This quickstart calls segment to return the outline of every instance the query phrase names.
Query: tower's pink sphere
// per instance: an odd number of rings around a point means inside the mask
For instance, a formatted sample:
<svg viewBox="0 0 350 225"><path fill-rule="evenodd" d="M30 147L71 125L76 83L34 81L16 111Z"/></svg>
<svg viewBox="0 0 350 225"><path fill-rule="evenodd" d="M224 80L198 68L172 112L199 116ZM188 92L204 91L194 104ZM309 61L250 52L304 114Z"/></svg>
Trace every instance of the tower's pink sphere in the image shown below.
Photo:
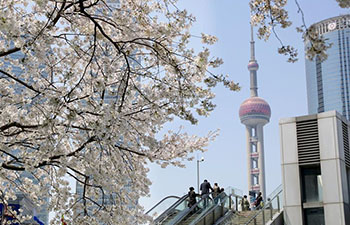
<svg viewBox="0 0 350 225"><path fill-rule="evenodd" d="M239 111L239 115L241 118L245 116L252 115L261 115L270 118L271 114L271 110L269 104L263 99L259 97L251 97L247 99L241 104Z"/></svg>

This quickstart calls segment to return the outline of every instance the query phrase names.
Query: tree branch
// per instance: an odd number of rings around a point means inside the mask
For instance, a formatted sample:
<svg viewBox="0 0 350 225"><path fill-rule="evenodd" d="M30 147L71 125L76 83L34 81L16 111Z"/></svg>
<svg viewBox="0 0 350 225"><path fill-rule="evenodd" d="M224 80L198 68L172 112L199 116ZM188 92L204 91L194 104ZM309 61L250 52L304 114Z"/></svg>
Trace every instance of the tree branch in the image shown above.
<svg viewBox="0 0 350 225"><path fill-rule="evenodd" d="M37 128L43 125L24 125L17 122L12 122L10 123L0 127L0 131L4 131L12 127L23 128L21 129L30 128Z"/></svg>
<svg viewBox="0 0 350 225"><path fill-rule="evenodd" d="M10 49L6 51L1 51L0 53L0 57L6 56L16 52L20 51L20 48L16 47L11 49Z"/></svg>
<svg viewBox="0 0 350 225"><path fill-rule="evenodd" d="M8 77L12 79L26 87L31 90L39 94L41 93L41 92L35 89L35 88L19 79L13 76L7 72L0 69L0 73L2 73Z"/></svg>

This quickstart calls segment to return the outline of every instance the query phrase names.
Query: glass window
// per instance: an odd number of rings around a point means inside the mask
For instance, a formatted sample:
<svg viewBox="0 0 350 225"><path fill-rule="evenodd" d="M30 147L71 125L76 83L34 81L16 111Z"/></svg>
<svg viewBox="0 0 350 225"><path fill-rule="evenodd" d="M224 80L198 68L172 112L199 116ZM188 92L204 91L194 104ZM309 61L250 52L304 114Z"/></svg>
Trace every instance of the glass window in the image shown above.
<svg viewBox="0 0 350 225"><path fill-rule="evenodd" d="M252 137L255 137L256 135L256 128L254 126L251 130L252 134Z"/></svg>
<svg viewBox="0 0 350 225"><path fill-rule="evenodd" d="M306 208L308 209L304 209L305 225L325 225L324 216L324 209L322 208Z"/></svg>
<svg viewBox="0 0 350 225"><path fill-rule="evenodd" d="M257 152L257 148L256 143L253 143L252 146L252 151L253 153Z"/></svg>
<svg viewBox="0 0 350 225"><path fill-rule="evenodd" d="M302 189L302 194L303 202L322 202L323 200L322 195L323 197L323 189L321 173L320 169L320 165L314 165L312 166L306 167L302 167L301 169Z"/></svg>

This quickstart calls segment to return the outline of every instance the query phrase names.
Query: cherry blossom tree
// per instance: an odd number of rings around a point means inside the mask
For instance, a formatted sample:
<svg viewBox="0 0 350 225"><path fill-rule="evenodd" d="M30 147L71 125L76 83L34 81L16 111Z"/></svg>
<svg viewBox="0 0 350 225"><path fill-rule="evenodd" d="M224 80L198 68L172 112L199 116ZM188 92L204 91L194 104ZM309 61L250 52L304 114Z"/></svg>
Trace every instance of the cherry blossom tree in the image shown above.
<svg viewBox="0 0 350 225"><path fill-rule="evenodd" d="M198 116L207 116L214 109L212 88L219 82L234 91L239 89L238 85L222 76L211 73L210 68L218 67L223 60L211 56L207 46L199 53L188 47L191 25L195 19L187 11L177 8L175 0L114 0L0 0L0 194L0 203L7 205L9 200L15 199L18 192L24 193L33 203L39 206L45 204L45 199L49 199L48 209L57 213L52 223L58 223L62 214L68 224L140 224L147 219L136 200L148 194L150 182L147 178L147 162L155 162L164 167L168 165L182 166L181 161L191 159L190 153L204 150L210 140L216 136L216 131L200 138L180 131L169 131L161 138L155 137L163 125L177 117L196 125ZM80 196L71 190L67 176L77 181L83 190ZM202 33L203 46L214 44L217 38ZM26 220L13 211L16 221Z"/></svg>

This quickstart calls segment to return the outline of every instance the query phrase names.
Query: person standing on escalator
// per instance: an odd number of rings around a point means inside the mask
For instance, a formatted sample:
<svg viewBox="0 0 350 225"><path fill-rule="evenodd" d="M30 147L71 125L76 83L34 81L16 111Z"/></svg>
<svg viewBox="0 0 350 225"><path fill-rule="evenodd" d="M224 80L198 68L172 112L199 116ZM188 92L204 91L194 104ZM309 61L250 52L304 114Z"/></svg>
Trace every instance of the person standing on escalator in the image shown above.
<svg viewBox="0 0 350 225"><path fill-rule="evenodd" d="M193 187L191 187L189 188L188 197L189 198L188 207L190 208L197 203L196 198L196 197L200 195L196 193L195 192Z"/></svg>
<svg viewBox="0 0 350 225"><path fill-rule="evenodd" d="M215 203L216 204L218 203L218 199L217 197L219 196L220 192L220 188L217 183L214 183L213 190L213 192L211 193Z"/></svg>
<svg viewBox="0 0 350 225"><path fill-rule="evenodd" d="M209 194L210 189L212 192L213 190L213 189L208 181L205 179L204 181L200 186L201 195L203 196L204 195Z"/></svg>
<svg viewBox="0 0 350 225"><path fill-rule="evenodd" d="M200 186L201 193L201 197L204 198L204 209L208 204L209 192L210 190L213 191L213 189L208 181L205 179L203 183Z"/></svg>

